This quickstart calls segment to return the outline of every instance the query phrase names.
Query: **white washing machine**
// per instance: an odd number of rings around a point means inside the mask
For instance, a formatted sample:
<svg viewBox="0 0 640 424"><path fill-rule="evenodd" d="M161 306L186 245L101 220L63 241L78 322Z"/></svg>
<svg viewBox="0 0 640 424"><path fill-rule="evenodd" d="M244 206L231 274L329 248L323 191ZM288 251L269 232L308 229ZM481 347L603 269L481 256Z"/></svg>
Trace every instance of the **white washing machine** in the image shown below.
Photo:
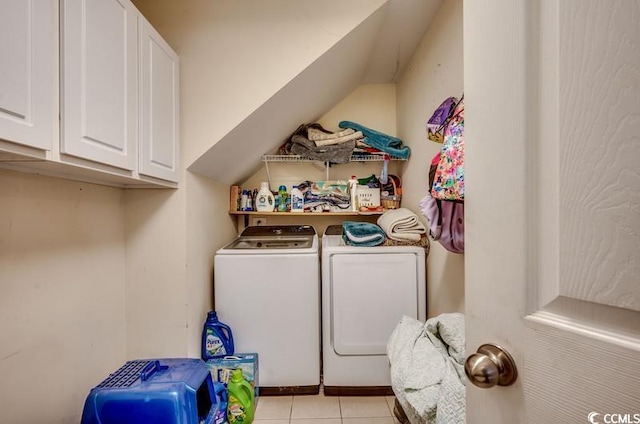
<svg viewBox="0 0 640 424"><path fill-rule="evenodd" d="M318 394L320 382L320 297L319 242L315 229L310 226L289 225L285 226L265 226L247 227L237 239L217 251L214 260L214 302L219 318L232 328L236 352L257 352L259 356L259 382L261 394Z"/></svg>
<svg viewBox="0 0 640 424"><path fill-rule="evenodd" d="M358 247L344 245L341 235L342 226L329 226L322 238L321 262L322 270L322 298L323 382L325 394L373 394L390 393L390 371L386 348L389 337L404 314L422 321L426 320L426 284L425 249L417 246L392 246Z"/></svg>

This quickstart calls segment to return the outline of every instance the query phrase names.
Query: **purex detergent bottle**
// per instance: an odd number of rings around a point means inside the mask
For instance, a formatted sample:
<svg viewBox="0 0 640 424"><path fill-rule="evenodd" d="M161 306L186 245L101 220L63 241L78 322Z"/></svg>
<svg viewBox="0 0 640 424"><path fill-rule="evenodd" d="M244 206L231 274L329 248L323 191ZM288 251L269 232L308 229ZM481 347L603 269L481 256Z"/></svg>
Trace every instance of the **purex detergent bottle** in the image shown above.
<svg viewBox="0 0 640 424"><path fill-rule="evenodd" d="M232 332L229 326L219 321L215 311L210 311L208 314L207 319L203 327L202 336L202 358L204 361L217 357L221 357L227 355L232 355L234 352L234 346Z"/></svg>
<svg viewBox="0 0 640 424"><path fill-rule="evenodd" d="M254 390L250 383L244 378L242 369L233 369L231 378L227 385L228 393L228 400L227 419L229 424L248 424L252 423L254 415L254 405L255 395Z"/></svg>

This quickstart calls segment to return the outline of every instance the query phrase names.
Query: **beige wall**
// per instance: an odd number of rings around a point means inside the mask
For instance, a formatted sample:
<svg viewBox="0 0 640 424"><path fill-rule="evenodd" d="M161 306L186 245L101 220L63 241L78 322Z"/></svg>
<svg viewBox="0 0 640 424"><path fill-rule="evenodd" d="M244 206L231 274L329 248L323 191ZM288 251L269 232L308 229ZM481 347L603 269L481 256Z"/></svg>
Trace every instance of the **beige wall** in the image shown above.
<svg viewBox="0 0 640 424"><path fill-rule="evenodd" d="M404 176L403 204L422 216L418 209L418 203L427 191L428 181L428 170L431 159L440 149L440 145L428 140L426 136L426 122L433 112L444 99L450 96L459 97L463 91L463 53L462 0L447 0L442 3L433 22L416 50L412 59L397 84L397 116L398 136L412 148L411 159L408 163ZM464 311L464 255L450 253L433 241L428 259L427 277L428 281L428 316L434 316L444 312Z"/></svg>
<svg viewBox="0 0 640 424"><path fill-rule="evenodd" d="M79 423L83 404L88 391L125 360L125 267L124 220L122 204L122 190L118 189L0 170L0 421L4 423Z"/></svg>

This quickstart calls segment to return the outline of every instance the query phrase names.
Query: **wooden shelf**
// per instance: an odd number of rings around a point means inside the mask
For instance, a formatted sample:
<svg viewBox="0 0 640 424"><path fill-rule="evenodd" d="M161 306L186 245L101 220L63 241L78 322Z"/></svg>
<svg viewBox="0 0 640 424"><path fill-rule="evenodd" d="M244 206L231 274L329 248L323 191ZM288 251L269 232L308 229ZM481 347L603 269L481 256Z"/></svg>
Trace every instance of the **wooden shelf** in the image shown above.
<svg viewBox="0 0 640 424"><path fill-rule="evenodd" d="M367 216L373 216L382 215L386 210L385 211L369 212L355 212L351 211L339 212L270 212L248 211L228 211L229 215L238 217L243 216L244 225L246 228L249 224L249 220L250 216L283 216L299 218L307 218L311 217L315 218L324 217L335 217L339 216L344 217Z"/></svg>
<svg viewBox="0 0 640 424"><path fill-rule="evenodd" d="M377 215L381 215L386 211L358 212L349 211L341 212L271 212L249 211L229 211L229 215L243 215L266 216L289 216L293 217L302 216L362 216Z"/></svg>

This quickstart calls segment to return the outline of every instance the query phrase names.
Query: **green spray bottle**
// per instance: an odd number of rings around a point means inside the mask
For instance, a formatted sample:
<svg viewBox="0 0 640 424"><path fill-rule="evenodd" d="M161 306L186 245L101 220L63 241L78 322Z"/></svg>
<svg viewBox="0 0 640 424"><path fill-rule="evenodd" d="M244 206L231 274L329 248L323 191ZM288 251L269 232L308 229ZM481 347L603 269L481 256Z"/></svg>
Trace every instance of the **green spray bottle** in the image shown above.
<svg viewBox="0 0 640 424"><path fill-rule="evenodd" d="M227 419L229 424L237 424L235 423L249 424L253 421L254 415L254 400L255 395L254 390L250 383L243 377L242 369L234 369L227 386L228 393Z"/></svg>

